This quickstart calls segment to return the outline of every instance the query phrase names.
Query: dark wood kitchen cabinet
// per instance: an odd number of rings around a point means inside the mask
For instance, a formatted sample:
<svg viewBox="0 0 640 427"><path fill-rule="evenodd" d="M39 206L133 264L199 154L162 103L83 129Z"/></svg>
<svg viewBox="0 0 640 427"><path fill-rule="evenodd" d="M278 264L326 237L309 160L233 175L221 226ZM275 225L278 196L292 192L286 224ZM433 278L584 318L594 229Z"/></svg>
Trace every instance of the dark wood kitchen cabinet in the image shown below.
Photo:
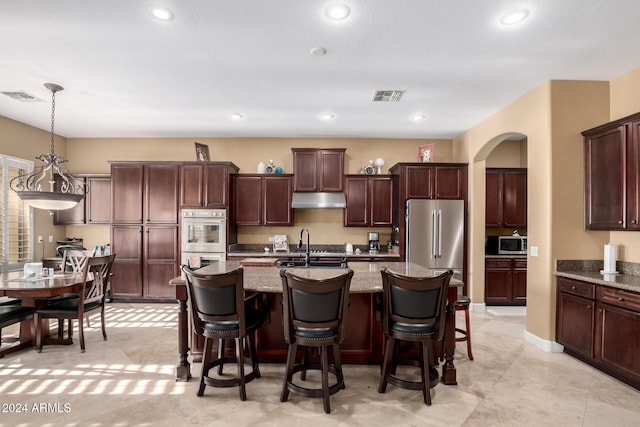
<svg viewBox="0 0 640 427"><path fill-rule="evenodd" d="M594 346L596 360L625 376L631 378L636 384L640 384L640 338L640 294L623 290L599 286L596 290L596 329Z"/></svg>
<svg viewBox="0 0 640 427"><path fill-rule="evenodd" d="M344 156L346 149L327 149L305 148L292 148L293 156L294 180L293 192L343 192Z"/></svg>
<svg viewBox="0 0 640 427"><path fill-rule="evenodd" d="M485 221L487 227L510 228L523 227L527 227L527 170L524 168L488 168L486 171L486 202Z"/></svg>
<svg viewBox="0 0 640 427"><path fill-rule="evenodd" d="M557 318L556 341L565 346L565 350L577 353L589 358L593 357L595 298L595 285L565 278L557 278Z"/></svg>
<svg viewBox="0 0 640 427"><path fill-rule="evenodd" d="M640 113L582 132L584 139L585 187L585 230L640 230Z"/></svg>
<svg viewBox="0 0 640 427"><path fill-rule="evenodd" d="M395 204L394 193L394 176L389 176L345 175L346 208L344 212L344 226L370 226L375 227L392 226L394 223L394 208Z"/></svg>
<svg viewBox="0 0 640 427"><path fill-rule="evenodd" d="M640 334L640 293L563 277L557 277L556 341L564 346L565 352L629 384L640 390L640 342L637 338Z"/></svg>
<svg viewBox="0 0 640 427"><path fill-rule="evenodd" d="M113 298L138 299L159 299L172 297L168 281L179 274L179 242L178 238L179 212L179 190L180 164L173 162L113 162L111 166L113 206L111 229L111 244L113 252L117 255L114 264L114 277L112 283Z"/></svg>
<svg viewBox="0 0 640 427"><path fill-rule="evenodd" d="M523 257L518 258L500 257L489 257L485 259L485 303L488 305L526 305L526 286L527 260Z"/></svg>
<svg viewBox="0 0 640 427"><path fill-rule="evenodd" d="M109 224L111 219L111 179L109 175L97 175L75 175L79 178L83 178L89 186L89 192L83 200L78 203L75 207L67 210L56 211L54 215L54 225L91 224Z"/></svg>
<svg viewBox="0 0 640 427"><path fill-rule="evenodd" d="M180 198L180 204L182 208L226 208L230 203L230 175L238 172L239 168L234 164L230 162L191 162L180 165L180 179L181 183Z"/></svg>
<svg viewBox="0 0 640 427"><path fill-rule="evenodd" d="M240 174L233 176L233 206L234 224L239 225L288 226L293 225L292 194L292 175L286 174L269 175L259 174Z"/></svg>
<svg viewBox="0 0 640 427"><path fill-rule="evenodd" d="M467 164L425 163L398 163L390 169L391 173L399 176L399 192L401 200L416 198L441 199L467 199Z"/></svg>

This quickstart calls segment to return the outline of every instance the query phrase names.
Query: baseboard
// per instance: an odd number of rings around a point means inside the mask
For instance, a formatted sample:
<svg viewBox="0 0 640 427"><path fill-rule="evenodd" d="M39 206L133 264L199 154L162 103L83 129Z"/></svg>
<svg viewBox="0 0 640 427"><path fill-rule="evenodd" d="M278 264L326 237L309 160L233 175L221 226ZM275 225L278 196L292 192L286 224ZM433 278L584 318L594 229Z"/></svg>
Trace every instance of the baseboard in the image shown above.
<svg viewBox="0 0 640 427"><path fill-rule="evenodd" d="M486 311L486 303L471 303L470 306L470 311L475 312L482 312Z"/></svg>
<svg viewBox="0 0 640 427"><path fill-rule="evenodd" d="M546 352L560 353L563 352L564 348L562 345L554 341L546 340L542 339L526 330L524 332L524 340L534 345L540 349Z"/></svg>

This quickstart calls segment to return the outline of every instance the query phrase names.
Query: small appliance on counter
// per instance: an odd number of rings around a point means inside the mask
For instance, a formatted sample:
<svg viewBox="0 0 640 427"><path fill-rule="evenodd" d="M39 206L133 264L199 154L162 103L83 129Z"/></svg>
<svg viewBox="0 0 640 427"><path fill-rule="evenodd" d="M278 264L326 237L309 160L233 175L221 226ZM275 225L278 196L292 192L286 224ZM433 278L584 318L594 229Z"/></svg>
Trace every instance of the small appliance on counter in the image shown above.
<svg viewBox="0 0 640 427"><path fill-rule="evenodd" d="M368 241L369 253L378 253L380 249L379 233L377 232L369 232L368 235Z"/></svg>
<svg viewBox="0 0 640 427"><path fill-rule="evenodd" d="M487 255L527 255L527 236L516 236L512 235L510 236L487 236L485 251Z"/></svg>

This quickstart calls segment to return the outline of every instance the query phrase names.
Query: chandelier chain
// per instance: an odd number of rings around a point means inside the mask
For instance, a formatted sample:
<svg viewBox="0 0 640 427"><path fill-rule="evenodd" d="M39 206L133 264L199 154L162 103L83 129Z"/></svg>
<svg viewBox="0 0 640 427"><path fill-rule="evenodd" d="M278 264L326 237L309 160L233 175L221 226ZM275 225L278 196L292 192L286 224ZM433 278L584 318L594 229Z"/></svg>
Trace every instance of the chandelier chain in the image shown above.
<svg viewBox="0 0 640 427"><path fill-rule="evenodd" d="M52 102L51 123L51 152L53 155L54 151L54 133L55 113L55 98L56 90L52 91Z"/></svg>

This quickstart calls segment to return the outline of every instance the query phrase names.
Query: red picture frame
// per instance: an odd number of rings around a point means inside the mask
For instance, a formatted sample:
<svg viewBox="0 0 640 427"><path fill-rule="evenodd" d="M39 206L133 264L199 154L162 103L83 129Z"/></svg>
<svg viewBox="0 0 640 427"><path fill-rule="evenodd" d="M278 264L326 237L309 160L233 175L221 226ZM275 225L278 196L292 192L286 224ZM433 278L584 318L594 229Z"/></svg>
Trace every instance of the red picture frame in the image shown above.
<svg viewBox="0 0 640 427"><path fill-rule="evenodd" d="M434 158L434 144L432 143L428 143L430 144L425 144L419 145L418 150L418 162L432 162Z"/></svg>

